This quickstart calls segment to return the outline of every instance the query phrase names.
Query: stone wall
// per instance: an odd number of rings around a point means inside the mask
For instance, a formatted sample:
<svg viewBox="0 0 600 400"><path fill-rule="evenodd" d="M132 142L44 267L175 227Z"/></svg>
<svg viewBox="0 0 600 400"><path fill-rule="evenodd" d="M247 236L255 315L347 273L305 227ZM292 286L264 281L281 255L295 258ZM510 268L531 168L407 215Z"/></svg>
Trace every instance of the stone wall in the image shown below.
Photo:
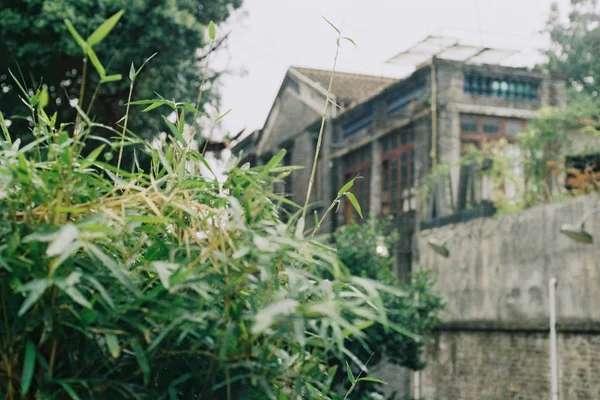
<svg viewBox="0 0 600 400"><path fill-rule="evenodd" d="M542 332L487 331L439 331L425 353L430 363L422 375L422 395L429 400L498 400L502 399L543 400L550 398L550 370L548 333ZM558 338L558 351L560 360L559 375L559 398L567 400L586 399L600 399L600 335L584 333L559 333Z"/></svg>
<svg viewBox="0 0 600 400"><path fill-rule="evenodd" d="M596 245L579 244L559 233L562 224L575 222L587 211L600 205L599 196L588 196L536 207L519 213L490 218L484 218L419 232L416 237L419 254L418 268L429 268L437 281L435 290L447 299L447 306L435 340L427 348L428 366L423 373L422 389L427 399L545 399L549 398L548 281L553 277L558 277L557 298L557 316L561 399L600 399L600 311L600 248ZM438 256L427 244L428 239L446 241L450 254L449 259ZM596 240L600 240L600 217L592 216L584 225Z"/></svg>

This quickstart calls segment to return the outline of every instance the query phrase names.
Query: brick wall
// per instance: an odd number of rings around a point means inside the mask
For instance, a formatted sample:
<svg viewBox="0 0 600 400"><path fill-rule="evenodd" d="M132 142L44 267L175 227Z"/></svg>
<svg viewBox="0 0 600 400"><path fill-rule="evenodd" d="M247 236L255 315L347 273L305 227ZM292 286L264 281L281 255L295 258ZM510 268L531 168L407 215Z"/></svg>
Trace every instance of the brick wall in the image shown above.
<svg viewBox="0 0 600 400"><path fill-rule="evenodd" d="M550 374L548 334L543 332L523 332L499 331L493 332L439 331L428 346L426 352L430 365L422 372L422 394L428 400L498 400L502 399L545 400L550 397ZM560 363L559 374L559 398L567 400L600 399L600 335L581 333L558 333L558 351Z"/></svg>

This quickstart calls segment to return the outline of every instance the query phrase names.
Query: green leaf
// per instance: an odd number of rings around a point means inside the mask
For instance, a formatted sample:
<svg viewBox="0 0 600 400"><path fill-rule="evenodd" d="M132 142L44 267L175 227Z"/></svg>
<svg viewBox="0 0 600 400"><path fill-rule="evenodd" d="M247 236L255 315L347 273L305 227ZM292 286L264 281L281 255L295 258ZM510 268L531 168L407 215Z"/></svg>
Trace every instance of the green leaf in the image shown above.
<svg viewBox="0 0 600 400"><path fill-rule="evenodd" d="M133 293L138 294L138 290L124 272L118 264L110 257L103 252L97 247L90 243L86 243L86 247L91 254L92 254L99 260L108 268L115 278L116 278L126 287Z"/></svg>
<svg viewBox="0 0 600 400"><path fill-rule="evenodd" d="M65 391L69 396L72 400L80 400L80 398L71 386L66 382L62 380L58 381L58 382Z"/></svg>
<svg viewBox="0 0 600 400"><path fill-rule="evenodd" d="M341 38L349 42L353 45L354 45L355 48L357 48L357 45L356 44L351 38L347 37L343 37Z"/></svg>
<svg viewBox="0 0 600 400"><path fill-rule="evenodd" d="M61 289L74 301L82 306L86 308L91 309L93 308L91 304L77 288L73 286L68 285Z"/></svg>
<svg viewBox="0 0 600 400"><path fill-rule="evenodd" d="M87 42L89 46L93 46L98 43L102 41L110 32L115 26L118 22L121 17L124 13L124 10L121 10L105 21L88 37Z"/></svg>
<svg viewBox="0 0 600 400"><path fill-rule="evenodd" d="M72 244L79 236L79 232L75 225L71 224L67 224L60 229L55 235L52 241L48 247L46 251L46 255L50 257L59 255L66 250L68 246Z"/></svg>
<svg viewBox="0 0 600 400"><path fill-rule="evenodd" d="M2 112L0 112L0 126L2 129L4 136L5 140L10 144L12 144L12 141L9 134L8 127L4 118L2 114Z"/></svg>
<svg viewBox="0 0 600 400"><path fill-rule="evenodd" d="M361 208L354 194L348 192L344 194L349 200L352 204L356 211L357 211L361 218L363 218Z"/></svg>
<svg viewBox="0 0 600 400"><path fill-rule="evenodd" d="M111 308L115 308L114 302L106 290L93 276L89 275L84 275L84 278L88 280L91 284L98 292L100 295L106 302Z"/></svg>
<svg viewBox="0 0 600 400"><path fill-rule="evenodd" d="M147 63L154 57L159 53L155 53L151 55L151 56L146 59L140 67L135 73L134 78L138 78L137 77L142 70L146 64Z"/></svg>
<svg viewBox="0 0 600 400"><path fill-rule="evenodd" d="M134 80L136 76L136 71L133 62L132 62L130 67L129 74L129 78L132 82Z"/></svg>
<svg viewBox="0 0 600 400"><path fill-rule="evenodd" d="M84 162L82 162L82 169L90 165L96 160L103 150L105 148L106 144L102 144L92 151L86 158Z"/></svg>
<svg viewBox="0 0 600 400"><path fill-rule="evenodd" d="M338 191L338 197L340 197L346 193L353 186L355 179L353 179L349 181Z"/></svg>
<svg viewBox="0 0 600 400"><path fill-rule="evenodd" d="M38 107L42 109L46 107L48 105L49 101L49 97L48 90L46 86L43 86L38 98L39 100Z"/></svg>
<svg viewBox="0 0 600 400"><path fill-rule="evenodd" d="M137 341L133 341L132 345L138 364L143 375L144 383L146 386L149 382L150 378L150 366L146 355L143 349Z"/></svg>
<svg viewBox="0 0 600 400"><path fill-rule="evenodd" d="M106 72L104 67L98 58L96 54L92 48L88 46L86 52L90 60L98 73L103 80L106 76Z"/></svg>
<svg viewBox="0 0 600 400"><path fill-rule="evenodd" d="M122 79L122 75L120 74L112 74L114 75L109 75L102 78L100 82L102 83L106 83L110 82L119 81Z"/></svg>
<svg viewBox="0 0 600 400"><path fill-rule="evenodd" d="M355 378L347 361L346 362L346 367L347 375L349 380L352 384L355 383Z"/></svg>
<svg viewBox="0 0 600 400"><path fill-rule="evenodd" d="M20 288L20 291L28 291L29 293L27 297L23 303L18 313L19 317L23 316L42 296L49 285L49 281L46 279L37 279L26 284Z"/></svg>
<svg viewBox="0 0 600 400"><path fill-rule="evenodd" d="M170 131L173 135L182 145L186 145L184 138L183 138L182 134L176 126L172 123L164 116L162 116L163 119Z"/></svg>
<svg viewBox="0 0 600 400"><path fill-rule="evenodd" d="M339 29L331 22L326 18L323 15L322 18L335 30L338 34L342 34L341 33L340 29Z"/></svg>
<svg viewBox="0 0 600 400"><path fill-rule="evenodd" d="M285 156L286 152L286 149L282 149L278 154L272 157L269 161L266 166L266 170L273 168L278 165Z"/></svg>
<svg viewBox="0 0 600 400"><path fill-rule="evenodd" d="M84 53L88 53L87 52L88 45L87 44L79 34L74 27L71 22L67 19L66 20L65 18L64 23L71 34L72 36L82 49Z"/></svg>
<svg viewBox="0 0 600 400"><path fill-rule="evenodd" d="M105 337L106 343L110 353L112 357L116 359L120 356L121 349L118 340L117 336L113 334L106 334Z"/></svg>
<svg viewBox="0 0 600 400"><path fill-rule="evenodd" d="M366 381L378 383L385 385L388 383L380 379L372 377L362 377L357 380L357 382L364 381Z"/></svg>
<svg viewBox="0 0 600 400"><path fill-rule="evenodd" d="M211 20L208 27L209 37L211 41L214 41L216 37L216 27L213 21Z"/></svg>
<svg viewBox="0 0 600 400"><path fill-rule="evenodd" d="M180 266L177 264L159 261L155 261L151 263L155 269L164 288L169 290L170 286L170 279L173 274Z"/></svg>
<svg viewBox="0 0 600 400"><path fill-rule="evenodd" d="M23 368L21 376L21 394L23 398L28 394L31 384L33 376L35 364L36 352L35 344L30 340L28 340L25 348L24 361Z"/></svg>
<svg viewBox="0 0 600 400"><path fill-rule="evenodd" d="M146 112L152 110L161 106L164 105L168 104L168 102L163 100L157 100L159 101L154 101L151 105L142 110L142 112Z"/></svg>

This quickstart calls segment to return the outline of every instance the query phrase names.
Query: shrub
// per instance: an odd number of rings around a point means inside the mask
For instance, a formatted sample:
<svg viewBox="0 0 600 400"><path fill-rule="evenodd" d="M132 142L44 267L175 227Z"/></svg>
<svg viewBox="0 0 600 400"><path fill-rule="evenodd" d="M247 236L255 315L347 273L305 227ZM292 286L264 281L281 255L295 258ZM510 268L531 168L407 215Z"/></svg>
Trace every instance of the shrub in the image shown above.
<svg viewBox="0 0 600 400"><path fill-rule="evenodd" d="M70 103L79 115L74 124L59 122L57 114L47 115L48 92L26 89L17 81L30 114L31 132L11 132L0 112L0 125L4 138L0 143L0 394L3 398L76 399L84 398L193 399L255 399L342 398L331 389L340 365L351 376L350 365L362 365L361 355L352 354L358 342L364 352L368 346L364 329L378 325L387 326L387 332L404 332L403 326L388 323L384 301L405 295L401 290L367 278L352 275L340 260L334 248L281 221L278 203L282 200L272 188L293 170L279 165L285 154L281 152L262 167L240 166L234 157L219 163L194 147L192 125L199 111L191 104L160 99L128 102L122 126L111 127L93 122L77 102ZM147 142L126 129L130 104L146 104L148 109L166 108L177 116L174 124L165 119L170 133L161 141ZM123 148L133 145L153 160L148 172L135 165L129 172L119 168ZM87 56L93 54L90 45L74 34ZM131 66L131 89L140 70ZM114 139L105 140L100 132L107 131ZM117 153L117 167L108 163Z"/></svg>
<svg viewBox="0 0 600 400"><path fill-rule="evenodd" d="M398 241L398 233L392 229L392 219L370 220L364 223L343 226L334 233L336 246L340 259L353 275L376 280L389 286L398 288L404 292L405 296L382 295L382 305L387 311L388 326L373 324L365 329L367 349L357 342L348 342L348 349L361 360L370 359L371 365L384 361L415 370L423 369L426 365L422 357L423 347L428 336L437 323L443 306L442 298L434 294L432 289L434 282L430 277L428 271L422 270L414 272L407 283L400 282L392 272L393 259L392 255L394 247ZM373 390L373 384L364 383L356 388L356 393L365 394ZM404 327L410 327L410 331L401 334L389 327L396 327L400 330ZM343 381L343 375L339 375L338 379Z"/></svg>

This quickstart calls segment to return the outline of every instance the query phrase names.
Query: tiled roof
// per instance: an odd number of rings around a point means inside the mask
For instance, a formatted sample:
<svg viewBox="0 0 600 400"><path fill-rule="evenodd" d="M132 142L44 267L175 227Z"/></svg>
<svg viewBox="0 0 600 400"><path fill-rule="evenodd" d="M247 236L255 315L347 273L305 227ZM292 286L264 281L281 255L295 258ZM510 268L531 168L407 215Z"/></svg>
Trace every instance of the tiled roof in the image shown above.
<svg viewBox="0 0 600 400"><path fill-rule="evenodd" d="M362 102L373 95L396 81L396 79L359 74L352 73L336 72L334 78L332 88L332 92L336 97L338 103L342 103L346 106ZM331 71L317 69L294 67L295 69L327 90L330 81Z"/></svg>

